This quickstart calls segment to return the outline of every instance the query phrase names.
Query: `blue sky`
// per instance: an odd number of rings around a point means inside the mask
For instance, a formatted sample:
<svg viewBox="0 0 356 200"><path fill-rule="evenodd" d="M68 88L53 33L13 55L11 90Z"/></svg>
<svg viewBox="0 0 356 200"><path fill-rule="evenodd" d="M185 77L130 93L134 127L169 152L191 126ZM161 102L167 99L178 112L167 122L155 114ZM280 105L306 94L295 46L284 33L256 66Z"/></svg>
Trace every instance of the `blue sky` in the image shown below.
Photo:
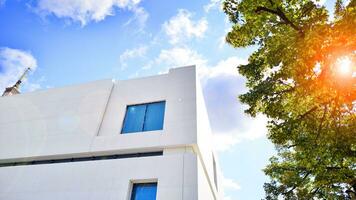
<svg viewBox="0 0 356 200"><path fill-rule="evenodd" d="M225 200L234 199L246 200L263 198L263 184L267 179L261 170L267 163L269 157L274 153L273 146L266 138L265 119L262 115L254 119L243 114L244 106L238 102L237 95L246 91L244 78L237 74L236 66L245 62L254 48L235 49L224 43L224 37L231 25L220 8L220 0L203 1L199 0L194 1L188 0L174 1L154 0L68 0L0 0L0 90L14 83L25 67L29 66L33 69L22 90L24 92L80 83L107 78L126 79L164 73L168 68L194 64L198 66L199 73L214 135L215 147L219 154L220 163L224 177L222 181L225 193Z"/></svg>

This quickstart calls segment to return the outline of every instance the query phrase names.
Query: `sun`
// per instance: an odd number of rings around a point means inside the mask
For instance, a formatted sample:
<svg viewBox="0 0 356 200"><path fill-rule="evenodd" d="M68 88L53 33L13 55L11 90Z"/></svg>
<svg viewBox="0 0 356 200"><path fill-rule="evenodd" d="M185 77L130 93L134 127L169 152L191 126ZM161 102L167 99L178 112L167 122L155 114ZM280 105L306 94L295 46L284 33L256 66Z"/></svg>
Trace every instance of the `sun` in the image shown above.
<svg viewBox="0 0 356 200"><path fill-rule="evenodd" d="M352 74L352 62L350 58L348 57L344 57L337 59L336 66L337 70L340 75L347 75Z"/></svg>

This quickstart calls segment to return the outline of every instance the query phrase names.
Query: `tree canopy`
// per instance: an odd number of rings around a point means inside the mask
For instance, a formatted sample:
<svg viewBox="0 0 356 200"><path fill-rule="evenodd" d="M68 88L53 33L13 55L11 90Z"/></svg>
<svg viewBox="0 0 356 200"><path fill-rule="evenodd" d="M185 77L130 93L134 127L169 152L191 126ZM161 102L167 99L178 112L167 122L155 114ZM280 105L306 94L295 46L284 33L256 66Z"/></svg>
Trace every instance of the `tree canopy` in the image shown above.
<svg viewBox="0 0 356 200"><path fill-rule="evenodd" d="M356 0L352 0L346 3L341 0L336 0L334 9L333 18L324 6L318 5L315 1L303 0L225 0L222 7L232 23L232 28L226 37L226 41L234 47L245 47L253 45L259 47L248 59L248 64L238 66L238 70L247 80L248 92L239 96L240 101L248 105L247 114L254 116L259 113L263 113L270 119L268 123L268 137L274 144L277 150L277 155L273 156L263 172L270 177L270 182L264 184L267 199L356 199L356 71L355 67L356 59Z"/></svg>

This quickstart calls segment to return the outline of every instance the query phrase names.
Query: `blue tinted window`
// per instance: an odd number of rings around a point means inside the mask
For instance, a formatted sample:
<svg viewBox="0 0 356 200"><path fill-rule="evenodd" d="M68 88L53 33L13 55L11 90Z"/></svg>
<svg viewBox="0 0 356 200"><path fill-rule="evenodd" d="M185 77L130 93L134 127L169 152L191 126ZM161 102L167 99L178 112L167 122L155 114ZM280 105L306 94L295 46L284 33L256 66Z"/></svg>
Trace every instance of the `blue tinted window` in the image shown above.
<svg viewBox="0 0 356 200"><path fill-rule="evenodd" d="M145 104L135 105L128 106L127 109L123 126L122 133L129 133L145 131L160 130L164 129L163 128L164 115L165 107L165 103L163 100L162 102L158 102Z"/></svg>
<svg viewBox="0 0 356 200"><path fill-rule="evenodd" d="M147 107L144 125L144 131L158 130L162 130L163 128L164 114L165 106L165 102L159 102L155 103L152 103L147 105Z"/></svg>
<svg viewBox="0 0 356 200"><path fill-rule="evenodd" d="M131 200L156 200L157 187L157 183L137 183L133 185L132 191Z"/></svg>
<svg viewBox="0 0 356 200"><path fill-rule="evenodd" d="M146 109L146 105L136 105L132 106L128 106L127 109L123 127L122 132L122 133L126 133L137 132L142 131L144 122Z"/></svg>

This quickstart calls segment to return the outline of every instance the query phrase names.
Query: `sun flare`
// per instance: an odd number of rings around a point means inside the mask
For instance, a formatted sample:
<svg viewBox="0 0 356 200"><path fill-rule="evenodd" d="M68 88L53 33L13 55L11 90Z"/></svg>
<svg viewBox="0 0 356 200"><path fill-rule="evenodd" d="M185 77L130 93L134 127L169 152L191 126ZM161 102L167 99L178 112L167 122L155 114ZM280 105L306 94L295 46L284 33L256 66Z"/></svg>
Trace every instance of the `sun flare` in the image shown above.
<svg viewBox="0 0 356 200"><path fill-rule="evenodd" d="M348 57L343 57L339 59L338 59L336 63L337 70L339 74L343 75L347 75L352 73L352 62L350 58Z"/></svg>

